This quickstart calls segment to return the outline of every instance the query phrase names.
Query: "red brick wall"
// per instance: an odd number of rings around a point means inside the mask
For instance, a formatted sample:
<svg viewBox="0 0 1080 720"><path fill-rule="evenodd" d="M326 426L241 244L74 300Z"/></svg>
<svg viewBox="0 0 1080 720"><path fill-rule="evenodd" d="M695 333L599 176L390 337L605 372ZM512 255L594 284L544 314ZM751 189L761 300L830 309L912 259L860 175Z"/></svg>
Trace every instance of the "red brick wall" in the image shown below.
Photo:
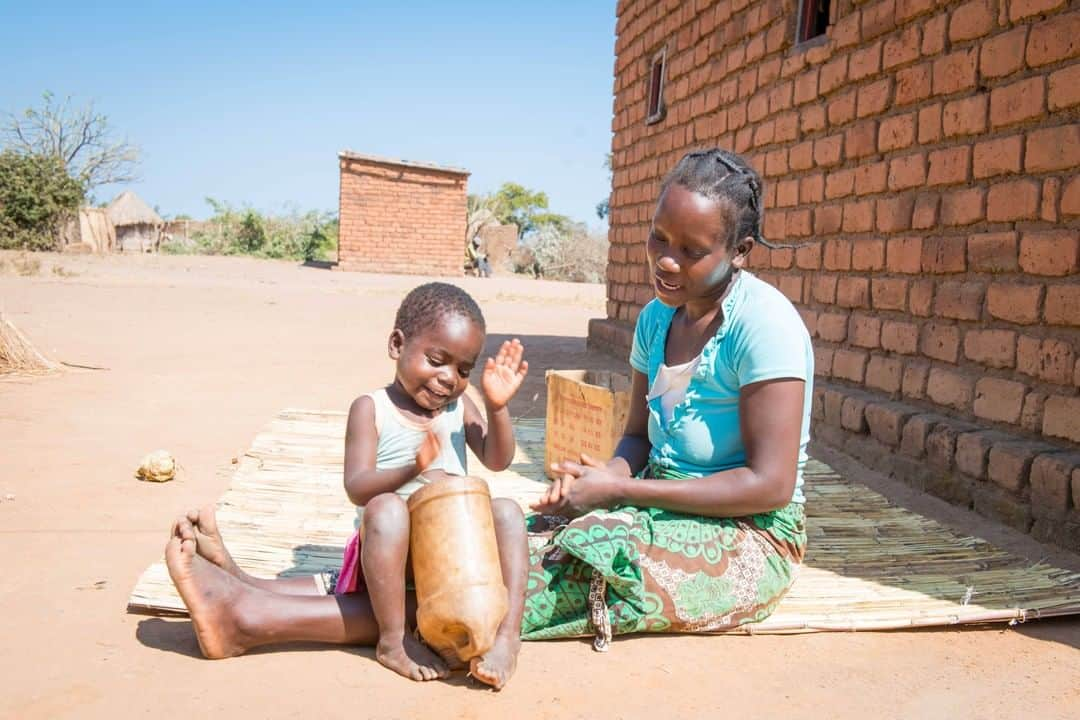
<svg viewBox="0 0 1080 720"><path fill-rule="evenodd" d="M1080 176L1080 10L1066 0L876 0L834 0L834 21L824 39L793 47L796 0L710 0L695 2L624 0L618 4L607 319L590 325L590 343L626 349L637 312L651 296L643 247L662 177L688 149L716 144L746 155L767 181L765 237L776 242L808 243L799 249L754 250L751 267L795 302L814 338L820 387L838 393L831 415L821 395L815 407L838 445L859 434L889 451L887 424L868 425L865 407L892 409L903 425L915 412L931 414L924 438L942 423L943 468L966 484L956 501L975 506L993 444L982 443L982 473L977 462L958 466L956 437L991 428L1042 452L1074 452L1080 442ZM1053 505L1055 534L1068 523L1080 546L1080 462L1073 461L1039 492L1030 484L1032 457L1026 459L1024 484L982 502L1008 513L1020 504L1031 511L1016 525L1030 528L1044 501ZM661 47L667 48L666 118L646 125L649 61ZM913 462L926 464L927 448L911 446ZM839 408L854 397L846 426Z"/></svg>
<svg viewBox="0 0 1080 720"><path fill-rule="evenodd" d="M340 156L340 223L338 269L388 273L455 276L463 273L466 216L466 187L468 172L414 163L408 163L343 152Z"/></svg>

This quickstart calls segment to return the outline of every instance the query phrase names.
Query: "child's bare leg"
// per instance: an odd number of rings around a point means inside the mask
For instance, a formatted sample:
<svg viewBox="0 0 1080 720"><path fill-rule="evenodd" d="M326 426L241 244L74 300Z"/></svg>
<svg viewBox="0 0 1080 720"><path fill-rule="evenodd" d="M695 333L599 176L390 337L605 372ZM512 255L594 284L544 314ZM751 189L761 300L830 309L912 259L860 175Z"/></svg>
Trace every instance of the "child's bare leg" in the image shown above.
<svg viewBox="0 0 1080 720"><path fill-rule="evenodd" d="M363 593L335 596L303 596L272 593L243 582L197 554L194 540L174 534L167 544L165 554L169 573L189 610L199 644L205 656L213 659L235 656L262 645L293 642L320 642L374 646L379 635L369 598Z"/></svg>
<svg viewBox="0 0 1080 720"><path fill-rule="evenodd" d="M498 630L494 646L480 658L474 658L471 662L472 676L500 690L514 673L521 644L520 638L528 567L528 545L523 513L517 504L505 497L491 501L503 579L508 591L508 611Z"/></svg>
<svg viewBox="0 0 1080 720"><path fill-rule="evenodd" d="M380 663L406 677L420 681L446 677L449 673L447 666L436 654L415 638L406 626L406 568L409 546L409 514L405 501L391 492L374 497L366 506L361 531L361 560L367 592L379 631L376 656Z"/></svg>
<svg viewBox="0 0 1080 720"><path fill-rule="evenodd" d="M227 549L216 522L215 510L211 504L200 509L189 510L185 515L178 517L173 526L173 534L182 540L193 539L196 543L196 550L199 555L241 581L268 591L286 594L303 595L318 595L325 594L312 576L304 576L284 578L258 578L247 573L239 567Z"/></svg>

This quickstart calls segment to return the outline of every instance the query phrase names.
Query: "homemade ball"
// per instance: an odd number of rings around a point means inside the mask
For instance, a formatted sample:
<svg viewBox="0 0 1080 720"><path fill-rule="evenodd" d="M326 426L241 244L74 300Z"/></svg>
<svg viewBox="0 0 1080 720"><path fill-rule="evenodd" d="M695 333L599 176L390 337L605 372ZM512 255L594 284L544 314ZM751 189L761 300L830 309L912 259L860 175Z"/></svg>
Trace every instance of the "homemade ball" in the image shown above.
<svg viewBox="0 0 1080 720"><path fill-rule="evenodd" d="M176 472L176 460L170 453L164 450L159 450L147 455L142 461L136 472L136 477L141 480L152 482L166 482L175 478Z"/></svg>

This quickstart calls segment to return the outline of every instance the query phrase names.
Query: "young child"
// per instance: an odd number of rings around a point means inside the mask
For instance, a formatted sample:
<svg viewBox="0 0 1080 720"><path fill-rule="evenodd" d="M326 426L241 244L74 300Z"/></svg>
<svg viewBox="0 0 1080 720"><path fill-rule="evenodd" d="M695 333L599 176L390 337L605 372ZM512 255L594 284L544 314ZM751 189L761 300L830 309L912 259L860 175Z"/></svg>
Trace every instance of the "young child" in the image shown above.
<svg viewBox="0 0 1080 720"><path fill-rule="evenodd" d="M429 283L411 291L399 308L388 344L388 356L396 362L396 379L386 387L357 398L350 409L346 433L345 488L351 501L363 508L361 528L348 544L335 591L342 594L366 587L380 632L376 656L385 666L418 680L446 674L442 663L411 635L405 624L405 577L409 544L409 515L404 498L441 473L466 476L466 443L487 468L500 471L510 465L516 449L507 404L522 383L528 368L520 341L504 342L496 357L487 359L480 377L488 422L464 391L485 341L485 321L475 301L459 287L444 283ZM495 499L492 503L502 567L513 597L523 598L527 550L522 512L513 501ZM520 600L514 601L500 634L516 648L522 609ZM509 653L512 647L498 647L500 655ZM499 662L513 662L508 656Z"/></svg>
<svg viewBox="0 0 1080 720"><path fill-rule="evenodd" d="M486 467L500 471L509 465L516 449L507 405L528 373L520 341L504 342L494 358L488 358L480 375L487 420L465 391L485 340L485 322L477 304L465 291L447 283L429 283L412 290L400 305L388 343L388 355L396 364L395 379L386 387L357 398L350 407L345 440L344 487L350 499L363 510L360 529L347 546L332 598L321 578L258 579L244 573L231 558L218 531L212 509L191 512L176 521L165 556L171 576L188 607L205 656L227 657L270 642L319 641L375 645L378 662L408 678L424 681L447 676L449 664L412 635L416 602L406 587L410 526L405 497L440 474L466 475L466 443ZM528 556L524 517L515 502L499 498L491 501L502 573L509 592L507 613L491 650L470 664L473 676L500 689L513 673L519 648Z"/></svg>

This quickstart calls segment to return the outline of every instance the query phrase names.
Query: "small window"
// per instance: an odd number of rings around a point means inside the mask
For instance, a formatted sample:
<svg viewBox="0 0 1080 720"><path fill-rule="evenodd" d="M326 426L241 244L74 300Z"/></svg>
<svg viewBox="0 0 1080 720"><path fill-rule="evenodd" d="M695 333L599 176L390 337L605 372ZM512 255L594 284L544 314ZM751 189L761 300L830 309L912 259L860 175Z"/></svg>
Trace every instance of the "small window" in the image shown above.
<svg viewBox="0 0 1080 720"><path fill-rule="evenodd" d="M800 0L796 42L801 43L825 34L829 24L830 8L831 0Z"/></svg>
<svg viewBox="0 0 1080 720"><path fill-rule="evenodd" d="M646 124L656 123L663 119L665 115L664 91L666 56L666 49L662 49L654 55L650 66L649 81L648 108Z"/></svg>

